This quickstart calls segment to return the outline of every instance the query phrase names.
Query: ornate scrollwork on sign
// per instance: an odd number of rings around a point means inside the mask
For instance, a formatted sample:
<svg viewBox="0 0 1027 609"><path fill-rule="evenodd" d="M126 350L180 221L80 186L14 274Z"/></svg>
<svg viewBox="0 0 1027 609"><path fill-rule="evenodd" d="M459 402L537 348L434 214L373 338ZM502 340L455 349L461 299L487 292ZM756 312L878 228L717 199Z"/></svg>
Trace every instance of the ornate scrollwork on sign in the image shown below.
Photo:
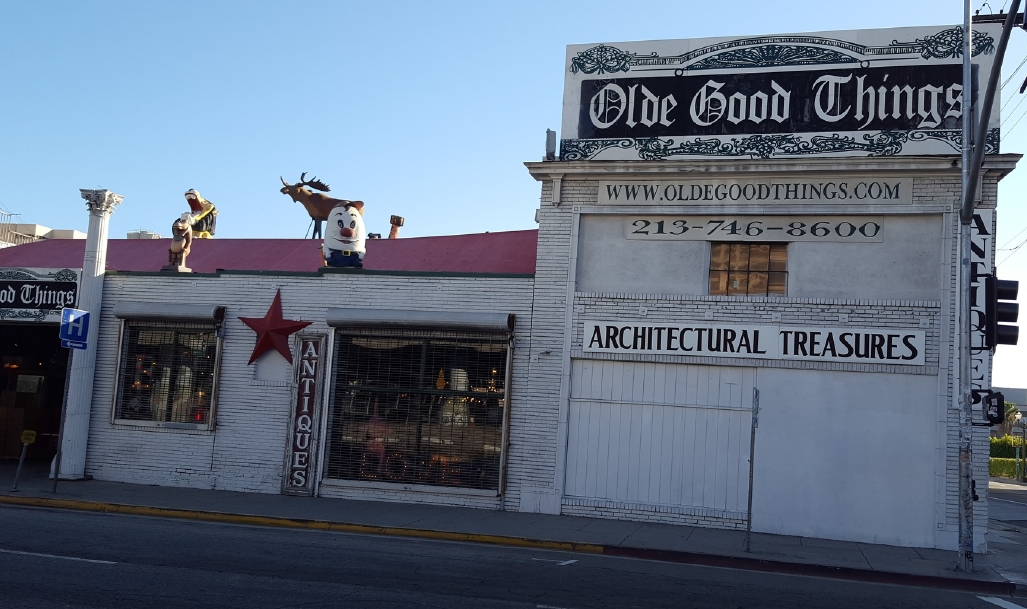
<svg viewBox="0 0 1027 609"><path fill-rule="evenodd" d="M115 207L122 202L123 196L104 189L80 189L81 197L86 200L86 204L89 211L96 214L105 215L112 213Z"/></svg>
<svg viewBox="0 0 1027 609"><path fill-rule="evenodd" d="M928 139L934 139L946 142L958 153L962 150L962 130L929 130L927 131L915 131L910 133L910 141L920 141ZM986 154L998 154L1000 150L1000 130L996 128L989 130L986 138L985 147Z"/></svg>
<svg viewBox="0 0 1027 609"><path fill-rule="evenodd" d="M963 32L961 27L955 27L921 39L917 39L913 42L903 42L893 41L891 46L911 47L916 48L924 59L938 58L938 59L962 57L963 45ZM993 37L980 31L972 31L972 55L992 54L995 50Z"/></svg>
<svg viewBox="0 0 1027 609"><path fill-rule="evenodd" d="M735 39L721 42L681 54L664 56L654 52L647 54L627 52L612 46L600 45L581 51L572 59L569 70L573 73L597 74L627 72L633 67L665 66L669 69L699 70L738 67L765 67L799 65L824 65L853 63L878 57L895 58L902 55L918 55L925 59L940 59L962 57L962 28L953 27L911 42L893 41L887 46L871 46L840 40L815 36L770 36ZM973 55L992 54L995 50L993 37L980 30L972 33Z"/></svg>
<svg viewBox="0 0 1027 609"><path fill-rule="evenodd" d="M613 147L628 149L635 147L639 140L628 138L617 138L613 139L578 139L561 141L560 160L567 161L588 160L603 150Z"/></svg>
<svg viewBox="0 0 1027 609"><path fill-rule="evenodd" d="M630 139L562 140L561 145L561 161L590 160L604 150L615 147L625 149L632 148L638 151L638 158L642 160L661 160L678 156L745 157L765 159L780 156L800 156L844 152L861 152L869 156L891 156L900 153L905 143L931 138L946 139L952 137L948 131L928 132L883 131L876 133L863 135L862 141L855 137L837 134L825 135L815 135L807 139L797 134L752 135L728 140L717 138L697 138L680 142L675 145L671 139L649 138ZM998 130L993 130L995 135L989 134L988 152L992 151L993 139L997 138Z"/></svg>
<svg viewBox="0 0 1027 609"><path fill-rule="evenodd" d="M730 50L698 61L690 65L689 70L745 67L758 67L827 64L858 63L860 59L832 49L792 45L764 45L760 46Z"/></svg>
<svg viewBox="0 0 1027 609"><path fill-rule="evenodd" d="M627 72L629 63L636 55L624 52L613 46L599 45L582 52L572 59L570 69L572 73L582 72L586 74L591 74L595 73L602 74L606 73ZM654 52L653 57L657 56Z"/></svg>
<svg viewBox="0 0 1027 609"><path fill-rule="evenodd" d="M26 269L18 268L13 269L4 269L0 270L0 280L36 280L46 277L43 275Z"/></svg>
<svg viewBox="0 0 1027 609"><path fill-rule="evenodd" d="M4 309L0 308L0 320L9 319L29 319L33 321L44 321L50 312L46 310L22 310Z"/></svg>
<svg viewBox="0 0 1027 609"><path fill-rule="evenodd" d="M78 274L74 271L70 269L63 269L58 271L49 273L46 275L55 281L62 281L71 282L78 281Z"/></svg>

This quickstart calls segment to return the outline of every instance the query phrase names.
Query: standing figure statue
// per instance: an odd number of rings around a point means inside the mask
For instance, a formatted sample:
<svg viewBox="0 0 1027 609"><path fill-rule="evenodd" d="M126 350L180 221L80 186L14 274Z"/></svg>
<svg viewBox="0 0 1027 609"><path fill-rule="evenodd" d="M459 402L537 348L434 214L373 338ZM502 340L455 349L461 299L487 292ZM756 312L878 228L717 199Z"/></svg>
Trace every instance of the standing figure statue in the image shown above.
<svg viewBox="0 0 1027 609"><path fill-rule="evenodd" d="M216 222L218 211L212 203L201 196L199 192L194 189L191 189L185 192L185 197L190 207L192 220L191 221L191 229L194 237L199 238L211 238L215 235Z"/></svg>
<svg viewBox="0 0 1027 609"><path fill-rule="evenodd" d="M181 217L175 220L172 226L173 238L169 249L168 264L162 267L161 271L192 272L186 265L186 261L191 249L193 217L185 212Z"/></svg>

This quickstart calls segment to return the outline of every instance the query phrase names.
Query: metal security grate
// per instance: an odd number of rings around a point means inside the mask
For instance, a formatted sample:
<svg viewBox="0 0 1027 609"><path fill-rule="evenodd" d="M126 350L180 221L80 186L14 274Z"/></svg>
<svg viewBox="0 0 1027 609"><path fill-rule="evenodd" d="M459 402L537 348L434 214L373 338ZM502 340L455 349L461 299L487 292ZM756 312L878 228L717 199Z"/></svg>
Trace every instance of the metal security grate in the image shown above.
<svg viewBox="0 0 1027 609"><path fill-rule="evenodd" d="M499 490L505 399L505 371L509 340L505 334L440 332L403 330L338 330L336 334L335 372L329 423L325 478L372 481Z"/></svg>
<svg viewBox="0 0 1027 609"><path fill-rule="evenodd" d="M210 421L217 357L217 336L214 322L148 322L125 320L121 352L119 389L115 418L121 420L208 425Z"/></svg>

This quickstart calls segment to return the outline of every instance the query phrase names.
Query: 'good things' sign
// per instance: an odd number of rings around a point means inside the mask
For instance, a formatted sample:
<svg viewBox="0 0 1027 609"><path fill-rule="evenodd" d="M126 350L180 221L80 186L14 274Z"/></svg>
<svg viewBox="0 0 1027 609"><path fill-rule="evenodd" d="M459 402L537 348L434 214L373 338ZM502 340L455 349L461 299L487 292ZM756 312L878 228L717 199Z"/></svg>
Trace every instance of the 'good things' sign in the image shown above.
<svg viewBox="0 0 1027 609"><path fill-rule="evenodd" d="M583 345L586 352L625 353L771 359L912 365L925 365L925 332L891 328L877 329L707 324L664 324L656 325L614 321L584 323Z"/></svg>

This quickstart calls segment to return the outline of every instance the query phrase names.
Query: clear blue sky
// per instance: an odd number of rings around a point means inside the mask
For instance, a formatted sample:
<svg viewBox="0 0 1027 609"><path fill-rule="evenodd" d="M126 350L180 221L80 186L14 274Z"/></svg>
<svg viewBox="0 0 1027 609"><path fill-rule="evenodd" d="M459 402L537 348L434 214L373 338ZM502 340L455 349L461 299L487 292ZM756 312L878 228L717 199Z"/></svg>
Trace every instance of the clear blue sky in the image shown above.
<svg viewBox="0 0 1027 609"><path fill-rule="evenodd" d="M330 184L336 197L365 200L368 230L387 233L389 213L407 217L404 236L531 229L540 191L521 163L542 158L545 128L559 129L566 44L961 23L960 0L769 1L701 2L692 1L484 2L71 2L7 2L0 3L0 182L0 207L21 215L21 221L84 230L88 219L77 189L104 187L126 196L110 222L113 237L139 227L167 234L173 219L186 209L183 191L194 187L219 207L218 237L303 237L310 222L304 211L279 192L279 174L294 182L304 170ZM1027 225L1021 192L1027 184L1027 165L1005 180L1000 190L998 242L1001 246ZM1027 152L1027 119L1009 131L1027 106L1015 89L1027 74L1026 66L1003 92L1004 152ZM1027 386L1027 318L1022 347L999 347L994 385ZM1000 277L1019 279L1027 302L1027 245L999 267ZM1016 31L1003 70L1008 76L1027 54L1027 32ZM996 11L1004 0L990 0Z"/></svg>

